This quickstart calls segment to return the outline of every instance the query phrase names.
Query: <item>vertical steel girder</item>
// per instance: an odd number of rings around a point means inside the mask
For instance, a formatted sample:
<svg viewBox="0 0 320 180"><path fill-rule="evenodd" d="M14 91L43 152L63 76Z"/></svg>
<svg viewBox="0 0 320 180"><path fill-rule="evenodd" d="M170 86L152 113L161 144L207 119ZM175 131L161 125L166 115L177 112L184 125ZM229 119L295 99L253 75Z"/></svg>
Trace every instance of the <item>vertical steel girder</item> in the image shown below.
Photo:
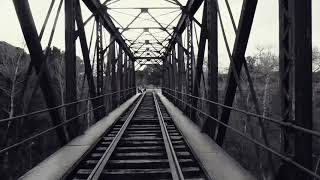
<svg viewBox="0 0 320 180"><path fill-rule="evenodd" d="M208 33L207 30L207 3L205 3L203 9L202 23L198 48L197 60L196 67L194 82L195 86L194 84L193 94L197 94L198 96L198 93L200 85L201 76L202 72L203 64L205 49L206 42Z"/></svg>
<svg viewBox="0 0 320 180"><path fill-rule="evenodd" d="M187 51L188 49L187 56L187 79L188 87L187 92L191 94L192 93L193 79L193 45L193 24L191 19L190 18L187 22Z"/></svg>
<svg viewBox="0 0 320 180"><path fill-rule="evenodd" d="M113 41L114 36L113 38L112 34L110 40L111 43L109 47L109 52L108 61L112 62L111 63L111 92L115 92L117 91L116 70L116 65L115 67L117 61L115 57L115 41ZM112 102L112 109L115 109L117 105L117 96L113 95L111 96Z"/></svg>
<svg viewBox="0 0 320 180"><path fill-rule="evenodd" d="M218 102L218 54L217 45L218 47L217 38L217 10L216 3L212 1L205 1L203 12L202 24L200 36L199 47L197 62L195 72L195 77L193 83L192 95L198 97L199 95L201 78L203 71L203 64L204 56L206 41L208 38L208 82L209 86L208 93L208 99L215 102ZM203 126L203 130L212 138L215 136L216 122L208 118L207 118ZM208 113L213 117L217 118L218 114L217 106L213 104L208 104L209 108ZM192 105L197 107L198 100L194 98L192 100ZM196 120L196 112L192 111L191 119Z"/></svg>
<svg viewBox="0 0 320 180"><path fill-rule="evenodd" d="M178 41L180 45L178 45L178 90L179 92L183 92L184 91L183 89L185 85L185 70L184 55L184 51L183 47L179 46L182 44L182 38L181 34L179 34L177 40L178 38L177 42ZM182 109L183 109L184 105L181 101L179 104L179 108ZM178 96L179 99L182 99L183 96L179 93Z"/></svg>
<svg viewBox="0 0 320 180"><path fill-rule="evenodd" d="M117 69L117 77L118 87L118 91L124 90L123 89L123 56L122 52L123 54L122 48L120 45L119 48L118 58ZM120 105L123 101L123 92L119 92L118 95L118 101Z"/></svg>
<svg viewBox="0 0 320 180"><path fill-rule="evenodd" d="M234 66L233 68L231 63L228 74L227 85L225 90L225 94L223 104L227 106L232 106L234 100L237 87L238 86L236 81L235 76L233 69L234 67L239 76L245 58L244 57L249 37L250 33L257 4L257 0L244 0L242 8L237 32L232 54L232 57L234 61ZM216 141L218 145L222 146L226 132L226 127L221 125L218 130ZM221 122L228 124L230 115L230 108L223 108L220 119Z"/></svg>
<svg viewBox="0 0 320 180"><path fill-rule="evenodd" d="M217 7L217 3L214 1L205 1L207 4L207 18L208 40L208 85L209 89L208 94L208 99L214 102L218 102L218 36ZM204 130L209 136L213 138L215 135L216 123L215 121L211 119L207 119L205 124L204 125ZM210 103L209 106L209 115L210 115L215 118L218 118L218 108L216 104Z"/></svg>
<svg viewBox="0 0 320 180"><path fill-rule="evenodd" d="M164 83L166 88L171 88L171 78L172 78L171 74L171 70L169 62L169 56L167 56L165 61L163 61L164 77L163 75L164 79ZM171 98L170 96L169 98Z"/></svg>
<svg viewBox="0 0 320 180"><path fill-rule="evenodd" d="M173 87L173 80L172 82L173 78L172 72L171 57L171 53L169 53L168 57L167 55L166 63L168 70L168 74L167 72L168 78L168 86L171 90Z"/></svg>
<svg viewBox="0 0 320 180"><path fill-rule="evenodd" d="M111 43L109 45L109 50L107 56L107 61L105 69L105 75L106 73L105 82L105 88L107 93L111 93L112 89L111 88L111 67L112 59L114 55L111 53L114 53L114 48ZM105 108L107 113L109 113L112 109L112 97L110 96L105 96L105 101L104 99L105 104ZM112 35L110 35L110 43L112 38Z"/></svg>
<svg viewBox="0 0 320 180"><path fill-rule="evenodd" d="M294 88L290 86L290 80L292 75L293 61L290 55L291 50L290 49L290 32L291 26L289 22L290 21L289 14L288 0L279 0L279 20L280 24L279 29L279 64L280 82L281 80L280 86L281 108L281 114L283 121L288 122L292 121L292 88ZM293 154L293 135L286 131L286 129L283 129L284 134L283 141L283 152L287 154ZM290 142L290 136L292 140Z"/></svg>
<svg viewBox="0 0 320 180"><path fill-rule="evenodd" d="M201 76L203 72L203 64L204 58L205 48L207 37L207 3L205 3L203 9L202 25L200 34L200 38L198 48L198 52L196 65L194 83L193 81L194 87L193 85L192 95L198 97L199 95L201 79ZM194 98L192 100L192 106L197 107L198 99ZM196 112L197 111L193 110L192 111L191 119L195 119L196 121Z"/></svg>
<svg viewBox="0 0 320 180"><path fill-rule="evenodd" d="M127 69L128 73L128 79L127 80L128 84L128 88L131 88L132 86L132 64L135 62L130 61L130 60L129 56L127 61L128 65L128 71ZM131 93L131 91L128 92Z"/></svg>
<svg viewBox="0 0 320 180"><path fill-rule="evenodd" d="M291 121L292 104L290 93L290 88L293 88L294 92L294 117L294 124L307 129L312 129L312 55L312 43L311 0L300 1L298 0L281 0L279 5L280 15L280 67L282 111L283 121ZM308 169L312 171L312 135L299 131L295 131L294 134L290 134L286 136L284 147L285 152L289 155L293 155L293 160ZM296 180L301 179L309 180L314 179L310 176L307 176L303 171L285 163L281 166L287 168L280 168L278 176ZM293 87L288 86L293 82ZM293 71L293 75L289 73Z"/></svg>
<svg viewBox="0 0 320 180"><path fill-rule="evenodd" d="M132 89L133 93L131 94L135 94L136 92L136 75L133 61L132 64L132 77L133 91Z"/></svg>
<svg viewBox="0 0 320 180"><path fill-rule="evenodd" d="M162 86L168 88L167 83L167 72L166 74L167 69L165 67L165 61L163 61L162 67L163 65L162 72Z"/></svg>
<svg viewBox="0 0 320 180"><path fill-rule="evenodd" d="M83 56L84 64L85 68L85 72L89 89L90 98L94 98L97 95L95 86L94 81L91 64L90 65L90 60L89 51L86 38L82 16L81 9L79 1L77 1L76 10L76 20L78 29L78 33ZM91 102L94 109L95 109L94 114L95 121L97 121L102 118L105 114L105 108L96 109L99 105L99 101L95 99L92 99Z"/></svg>
<svg viewBox="0 0 320 180"><path fill-rule="evenodd" d="M100 16L96 16L96 36L97 40L96 43L97 64L96 69L97 67L97 96L99 96L103 95L104 91L103 89L104 85L103 86L104 77L103 79L104 54L103 41L102 24L102 20ZM100 106L104 104L104 97L102 97L98 99L97 100ZM100 117L106 116L105 115L105 111L102 107L99 111Z"/></svg>
<svg viewBox="0 0 320 180"><path fill-rule="evenodd" d="M129 74L128 69L128 65L127 60L128 62L128 57L124 52L123 72L124 73L123 80L123 89L127 90L128 88L128 80ZM127 99L128 97L128 93L126 90L124 93L124 98Z"/></svg>
<svg viewBox="0 0 320 180"><path fill-rule="evenodd" d="M76 70L76 56L75 33L75 0L69 0L65 2L65 80L66 96L65 103L69 103L72 102L77 101L77 84L76 77L77 79ZM69 133L72 139L74 137L79 133L79 125L77 119L70 123L67 127ZM73 104L66 107L66 115L67 119L73 118L78 115L77 108L77 104Z"/></svg>
<svg viewBox="0 0 320 180"><path fill-rule="evenodd" d="M96 28L97 48L96 46L97 62L96 68L97 74L97 80L96 78L97 84L97 95L99 96L103 94L103 71L104 57L103 38L102 29L102 25L101 20L99 16L97 16L96 19ZM103 102L101 98L99 103L102 104Z"/></svg>
<svg viewBox="0 0 320 180"><path fill-rule="evenodd" d="M135 72L134 63L134 62L130 60L129 59L130 65L130 79L129 77L130 81L130 88L133 88L135 87L135 81L134 83L135 79L135 75L134 70ZM135 90L133 89L131 91L132 95L133 94Z"/></svg>
<svg viewBox="0 0 320 180"><path fill-rule="evenodd" d="M187 30L186 29L187 39L187 60L186 64L187 66L187 94L191 94L192 93L193 85L193 72L194 66L193 47L193 23L191 18L190 16L186 22ZM185 110L191 119L191 108L188 106L187 105ZM190 104L192 103L192 98L188 97L187 98L187 103ZM192 120L194 120L193 118Z"/></svg>
<svg viewBox="0 0 320 180"><path fill-rule="evenodd" d="M167 75L166 71L167 71L165 67L165 63L166 62L162 61L163 62L162 67L163 65L162 74L163 86L165 87L169 87L167 85Z"/></svg>
<svg viewBox="0 0 320 180"><path fill-rule="evenodd" d="M46 61L36 28L32 15L28 1L13 0L16 12L25 40L27 46L30 54L31 60L31 65L34 66L37 74L40 75L40 72L42 72L40 77L40 87L43 93L48 108L56 107L63 103L58 100L60 99L54 91L54 88L50 82L50 77L47 70ZM63 126L62 128L57 128L57 135L61 144L66 144L68 141L68 135ZM53 125L57 125L63 122L62 118L58 110L49 111Z"/></svg>
<svg viewBox="0 0 320 180"><path fill-rule="evenodd" d="M312 39L311 4L311 0L305 0L303 1L295 0L289 2L293 3L293 47L294 55L293 53L294 63L294 72L295 83L294 87L295 91L295 124L301 127L308 129L312 129L312 119L313 115L312 110ZM294 160L310 170L312 170L312 135L304 133L297 131L295 134L295 153ZM301 170L296 172L298 173L295 179L301 179L305 178L305 174ZM310 177L306 179L312 179Z"/></svg>
<svg viewBox="0 0 320 180"><path fill-rule="evenodd" d="M175 46L172 46L172 58L171 56L172 64L172 73L173 77L172 75L173 88L171 89L175 90L174 93L174 97L176 97L177 93L175 92L177 89L176 90L177 86L177 72L176 51ZM178 101L177 100L177 99L174 98L175 104L176 106Z"/></svg>
<svg viewBox="0 0 320 180"><path fill-rule="evenodd" d="M164 64L162 64L162 72L161 70L162 75L161 78L162 76L161 81L161 87L166 87L165 84L165 73ZM161 90L163 90L162 88Z"/></svg>

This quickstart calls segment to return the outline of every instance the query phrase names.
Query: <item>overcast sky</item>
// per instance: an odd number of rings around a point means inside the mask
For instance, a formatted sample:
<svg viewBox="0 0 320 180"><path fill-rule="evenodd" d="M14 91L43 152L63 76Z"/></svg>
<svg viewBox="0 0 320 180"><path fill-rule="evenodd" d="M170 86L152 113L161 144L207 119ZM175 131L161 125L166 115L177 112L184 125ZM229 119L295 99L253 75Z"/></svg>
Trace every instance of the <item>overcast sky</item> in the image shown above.
<svg viewBox="0 0 320 180"><path fill-rule="evenodd" d="M269 48L276 54L278 54L278 0L259 0L250 37L246 55L251 55L255 53L258 46ZM0 5L0 21L2 25L0 29L0 41L5 41L15 46L22 47L24 44L24 40L14 8L13 4L11 0L1 0ZM32 11L38 31L39 32L51 0L29 0ZM172 5L163 0L120 0L119 3L112 4L112 7L138 7L142 6L147 7L151 6L156 7ZM313 46L320 47L320 21L315 17L320 17L320 0L313 0L313 13ZM219 0L224 25L226 30L230 47L232 48L235 37L225 4L223 0ZM54 38L53 45L59 47L60 49L64 49L64 9L62 9L62 13L59 19L58 24ZM128 15L136 15L140 10L117 10L109 13L124 26L134 17ZM224 43L222 37L221 31L219 29L219 55L220 67L223 68L229 64ZM238 22L242 4L242 0L229 0L237 24ZM180 12L176 12L160 18L162 23L169 22ZM44 48L51 29L50 25L44 36L42 43ZM86 26L86 30L88 39L91 32L92 22ZM90 13L84 6L82 7L84 19L90 15ZM196 18L201 22L202 9L196 14ZM155 16L167 11L159 10L154 12ZM141 26L142 21L137 21L136 24ZM58 0L53 11L54 15L58 2ZM140 32L132 32L131 36L134 37L134 33L137 34ZM184 4L187 0L179 0ZM81 56L80 52L78 47L77 53ZM53 15L51 18L51 25L53 21ZM147 24L148 26L152 26L151 24ZM197 29L199 34L200 29ZM130 37L130 32L127 36ZM109 35L105 38L108 39Z"/></svg>

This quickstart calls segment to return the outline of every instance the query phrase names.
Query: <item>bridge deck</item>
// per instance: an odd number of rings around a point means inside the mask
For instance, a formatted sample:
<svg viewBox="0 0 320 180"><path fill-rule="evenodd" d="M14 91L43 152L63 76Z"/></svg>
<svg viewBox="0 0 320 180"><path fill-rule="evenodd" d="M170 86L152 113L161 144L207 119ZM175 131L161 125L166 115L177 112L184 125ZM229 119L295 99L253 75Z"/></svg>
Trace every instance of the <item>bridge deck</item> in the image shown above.
<svg viewBox="0 0 320 180"><path fill-rule="evenodd" d="M203 134L200 130L192 121L182 114L182 112L172 104L163 96L159 94L160 99L187 142L206 172L207 172L211 179L218 180L227 180L231 179L246 180L254 179L254 177L242 167L223 150L210 139L207 135ZM106 117L90 128L82 135L72 141L34 168L32 169L19 179L33 179L31 180L40 179L61 179L78 161L82 157L107 129L109 129L117 119L134 101L139 96L136 95L120 106Z"/></svg>

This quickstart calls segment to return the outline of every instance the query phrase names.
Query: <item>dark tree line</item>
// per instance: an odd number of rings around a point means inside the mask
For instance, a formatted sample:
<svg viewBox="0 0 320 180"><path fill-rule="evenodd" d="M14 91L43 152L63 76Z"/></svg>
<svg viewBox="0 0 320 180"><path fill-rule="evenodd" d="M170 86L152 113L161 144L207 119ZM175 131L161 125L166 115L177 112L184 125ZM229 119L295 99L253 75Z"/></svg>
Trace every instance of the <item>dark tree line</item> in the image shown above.
<svg viewBox="0 0 320 180"><path fill-rule="evenodd" d="M137 82L137 86L150 86L157 87L161 86L162 76L162 71L160 66L156 65L146 65L146 66L143 70L139 71L137 71L136 76L137 76L136 78Z"/></svg>
<svg viewBox="0 0 320 180"><path fill-rule="evenodd" d="M30 57L23 49L14 47L4 42L0 42L0 119L9 118L47 108L46 104L41 91L38 78L34 71L30 66ZM3 179L14 179L21 175L50 155L60 147L55 131L52 131L42 136L0 155L0 173ZM46 112L6 122L0 123L0 147L2 149L13 144L47 129L53 126L51 122L49 114ZM56 96L60 99L61 104L63 104L65 95L65 80L64 76L65 72L64 65L64 53L56 48L52 48L47 59L45 64L49 71L50 81L54 86ZM84 66L82 60L77 57L77 68L78 98L82 98L87 96L88 89L86 83L82 83L84 76ZM60 110L61 116L65 121L65 111L63 107ZM79 111L86 109L85 104L80 104L78 107ZM88 126L83 122L83 130Z"/></svg>

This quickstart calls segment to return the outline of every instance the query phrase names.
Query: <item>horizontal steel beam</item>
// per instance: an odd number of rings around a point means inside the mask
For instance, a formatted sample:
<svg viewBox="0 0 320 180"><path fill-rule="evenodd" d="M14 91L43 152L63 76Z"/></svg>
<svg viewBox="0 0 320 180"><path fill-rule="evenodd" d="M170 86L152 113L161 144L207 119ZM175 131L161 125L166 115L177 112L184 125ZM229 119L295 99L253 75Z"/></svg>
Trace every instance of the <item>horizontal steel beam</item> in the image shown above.
<svg viewBox="0 0 320 180"><path fill-rule="evenodd" d="M163 29L160 27L131 27L127 28L123 27L116 27L119 29L123 29L127 30L134 29ZM173 29L175 28L169 27L166 29Z"/></svg>
<svg viewBox="0 0 320 180"><path fill-rule="evenodd" d="M153 65L160 66L158 63L154 62L150 63L144 63L138 64L142 66L143 65Z"/></svg>
<svg viewBox="0 0 320 180"><path fill-rule="evenodd" d="M111 8L107 8L110 9L166 9L164 10L169 9L181 9L181 7L142 7L144 8L138 7L123 7L125 8L118 7L115 7Z"/></svg>
<svg viewBox="0 0 320 180"><path fill-rule="evenodd" d="M134 61L134 56L122 37L118 29L114 24L110 17L110 16L107 12L107 8L103 5L101 4L99 0L82 0L88 8L93 14L98 15L100 16L103 22L103 24L107 31L115 37L116 42L120 44L123 48L130 58L130 59Z"/></svg>
<svg viewBox="0 0 320 180"><path fill-rule="evenodd" d="M135 59L160 59L160 60L164 58L162 57L135 57Z"/></svg>

